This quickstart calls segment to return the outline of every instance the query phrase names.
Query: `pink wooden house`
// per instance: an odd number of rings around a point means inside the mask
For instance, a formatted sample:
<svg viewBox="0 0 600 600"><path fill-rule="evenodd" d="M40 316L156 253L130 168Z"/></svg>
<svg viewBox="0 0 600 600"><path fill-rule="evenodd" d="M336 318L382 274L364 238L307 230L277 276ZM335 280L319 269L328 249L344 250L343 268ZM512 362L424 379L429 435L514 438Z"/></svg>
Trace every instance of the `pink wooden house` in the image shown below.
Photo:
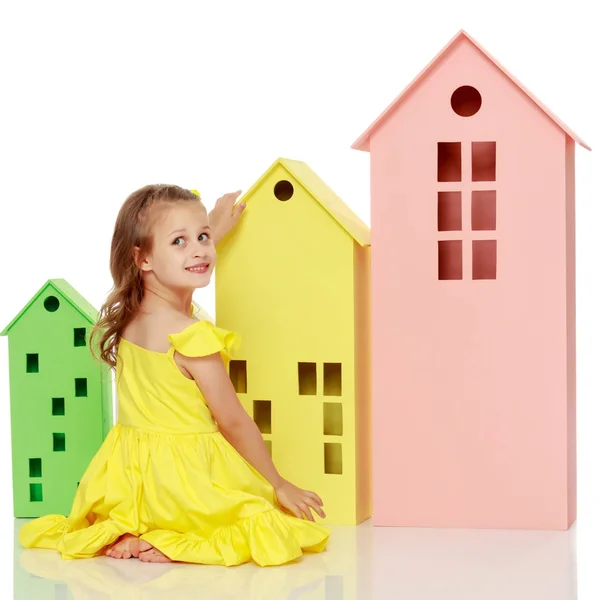
<svg viewBox="0 0 600 600"><path fill-rule="evenodd" d="M576 518L575 387L575 206L574 167L575 143L590 148L562 123L469 35L461 30L355 143L354 148L370 152L372 201L374 525L567 530Z"/></svg>

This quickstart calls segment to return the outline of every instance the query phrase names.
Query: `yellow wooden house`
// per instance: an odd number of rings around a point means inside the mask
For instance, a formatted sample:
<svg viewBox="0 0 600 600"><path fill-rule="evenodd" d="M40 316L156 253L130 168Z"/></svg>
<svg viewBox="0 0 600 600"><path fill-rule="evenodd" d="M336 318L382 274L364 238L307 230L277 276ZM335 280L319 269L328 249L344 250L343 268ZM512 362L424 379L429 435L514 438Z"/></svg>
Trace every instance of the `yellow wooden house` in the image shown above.
<svg viewBox="0 0 600 600"><path fill-rule="evenodd" d="M328 524L355 525L371 516L370 230L304 162L279 158L243 197L248 206L235 230L219 244L216 274L216 325L237 332L243 337L239 355L230 363L230 376L241 401L259 427L280 473L297 485L317 492L323 498Z"/></svg>

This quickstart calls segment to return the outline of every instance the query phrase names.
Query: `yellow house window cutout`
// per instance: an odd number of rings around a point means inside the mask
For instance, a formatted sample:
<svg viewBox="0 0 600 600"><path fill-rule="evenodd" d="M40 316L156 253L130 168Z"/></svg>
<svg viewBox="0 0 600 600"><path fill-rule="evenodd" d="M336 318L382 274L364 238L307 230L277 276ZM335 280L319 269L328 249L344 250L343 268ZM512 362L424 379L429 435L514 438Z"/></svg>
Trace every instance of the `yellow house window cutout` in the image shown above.
<svg viewBox="0 0 600 600"><path fill-rule="evenodd" d="M230 363L230 377L236 393L247 393L247 366L245 360L232 360Z"/></svg>
<svg viewBox="0 0 600 600"><path fill-rule="evenodd" d="M342 396L342 367L341 363L323 363L323 396ZM307 362L298 362L298 383L300 395L317 395L317 363Z"/></svg>
<svg viewBox="0 0 600 600"><path fill-rule="evenodd" d="M300 362L298 364L299 392L300 395L317 395L317 367L316 363Z"/></svg>
<svg viewBox="0 0 600 600"><path fill-rule="evenodd" d="M324 458L325 474L342 474L342 443L324 443Z"/></svg>
<svg viewBox="0 0 600 600"><path fill-rule="evenodd" d="M324 363L324 376L323 383L325 396L342 396L342 367L341 363Z"/></svg>
<svg viewBox="0 0 600 600"><path fill-rule="evenodd" d="M265 444L269 453L271 456L272 458L272 441L270 440L265 440Z"/></svg>
<svg viewBox="0 0 600 600"><path fill-rule="evenodd" d="M272 433L271 424L271 401L261 400L254 400L253 405L254 420L259 429L260 432L264 434L268 434Z"/></svg>
<svg viewBox="0 0 600 600"><path fill-rule="evenodd" d="M343 409L341 403L324 402L323 407L323 435L332 435L339 436L343 435Z"/></svg>

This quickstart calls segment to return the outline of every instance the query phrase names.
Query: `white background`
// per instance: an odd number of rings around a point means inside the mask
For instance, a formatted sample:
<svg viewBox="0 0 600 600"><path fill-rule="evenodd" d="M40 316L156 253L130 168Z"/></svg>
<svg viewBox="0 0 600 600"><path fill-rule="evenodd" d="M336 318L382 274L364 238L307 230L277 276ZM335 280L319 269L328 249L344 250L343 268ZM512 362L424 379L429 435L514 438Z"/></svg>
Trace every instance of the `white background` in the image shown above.
<svg viewBox="0 0 600 600"><path fill-rule="evenodd" d="M0 326L6 325L47 278L64 278L98 308L111 286L108 264L110 239L116 213L127 194L147 183L168 182L199 189L209 209L223 192L248 188L278 156L306 161L366 223L370 223L368 154L349 149L351 144L459 29L464 28L596 150L600 143L598 80L598 20L591 17L592 0L563 2L425 2L251 1L77 2L3 1L0 10ZM577 196L577 254L579 521L577 525L577 573L580 598L597 598L600 527L600 421L597 341L600 337L598 277L598 153L576 149ZM13 553L7 341L0 338L0 501L1 557L10 566ZM201 291L196 297L210 312L214 312L213 286Z"/></svg>

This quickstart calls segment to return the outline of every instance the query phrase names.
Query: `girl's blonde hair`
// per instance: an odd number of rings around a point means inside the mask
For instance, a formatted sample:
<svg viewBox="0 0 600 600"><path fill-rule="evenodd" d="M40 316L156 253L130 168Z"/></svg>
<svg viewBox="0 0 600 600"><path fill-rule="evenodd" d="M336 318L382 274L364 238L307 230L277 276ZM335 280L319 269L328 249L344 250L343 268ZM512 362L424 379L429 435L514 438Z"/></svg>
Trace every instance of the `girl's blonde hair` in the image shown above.
<svg viewBox="0 0 600 600"><path fill-rule="evenodd" d="M172 204L178 202L200 202L198 193L173 185L157 184L146 186L132 193L123 204L117 216L111 244L110 259L110 269L114 285L100 311L98 320L90 337L90 345L93 353L95 337L101 335L98 345L100 359L115 369L118 344L124 329L138 312L144 293L142 273L134 259L134 248L139 248L141 256L150 251L152 247L152 232L153 220L150 216L150 209L157 204Z"/></svg>

